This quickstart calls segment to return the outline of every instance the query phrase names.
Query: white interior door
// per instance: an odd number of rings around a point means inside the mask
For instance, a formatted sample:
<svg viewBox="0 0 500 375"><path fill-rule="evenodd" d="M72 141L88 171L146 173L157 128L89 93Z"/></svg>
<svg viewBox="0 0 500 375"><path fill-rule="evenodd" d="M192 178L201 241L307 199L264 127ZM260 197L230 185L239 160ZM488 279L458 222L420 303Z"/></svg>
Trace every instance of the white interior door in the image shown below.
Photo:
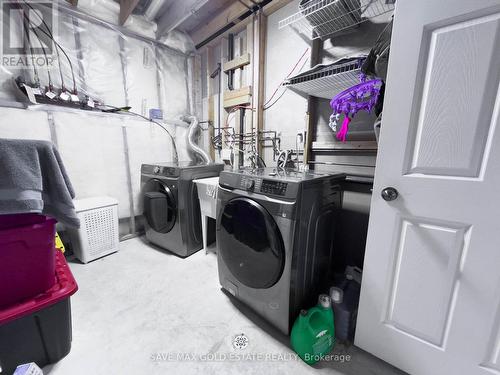
<svg viewBox="0 0 500 375"><path fill-rule="evenodd" d="M377 163L355 344L412 375L473 375L500 374L500 131L499 127L500 115L500 0L397 0L378 158ZM394 187L399 194L396 200L385 201L380 194L387 187ZM395 198L390 190L385 198Z"/></svg>

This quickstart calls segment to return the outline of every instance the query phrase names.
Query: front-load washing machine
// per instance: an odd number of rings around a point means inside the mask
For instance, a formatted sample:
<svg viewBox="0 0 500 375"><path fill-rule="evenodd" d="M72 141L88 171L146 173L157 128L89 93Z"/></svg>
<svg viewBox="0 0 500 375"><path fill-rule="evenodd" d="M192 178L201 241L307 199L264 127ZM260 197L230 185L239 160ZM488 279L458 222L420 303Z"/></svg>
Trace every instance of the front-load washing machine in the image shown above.
<svg viewBox="0 0 500 375"><path fill-rule="evenodd" d="M172 163L143 164L141 168L141 179L146 238L153 244L170 251L182 257L186 257L203 248L201 214L196 185L192 180L218 176L223 168L223 164L186 162Z"/></svg>
<svg viewBox="0 0 500 375"><path fill-rule="evenodd" d="M237 171L224 171L220 174L218 195L217 236L219 278L222 288L243 302L287 335L301 308L307 308L315 304L319 293L327 286L334 244L334 226L342 201L341 181L345 178L344 174L323 174L263 168L259 169L244 169Z"/></svg>

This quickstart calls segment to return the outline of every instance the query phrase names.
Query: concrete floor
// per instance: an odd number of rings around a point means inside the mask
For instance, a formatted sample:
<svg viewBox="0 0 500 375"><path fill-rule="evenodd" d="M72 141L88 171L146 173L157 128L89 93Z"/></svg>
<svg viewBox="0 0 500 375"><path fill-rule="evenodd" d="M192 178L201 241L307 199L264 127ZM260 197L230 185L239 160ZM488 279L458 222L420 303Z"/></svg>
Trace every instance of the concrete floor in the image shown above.
<svg viewBox="0 0 500 375"><path fill-rule="evenodd" d="M69 263L80 289L72 298L73 338L71 353L58 363L44 368L44 373L52 375L156 374L310 374L387 375L403 373L380 360L353 346L347 347L337 345L333 353L339 356L330 362L322 362L312 367L293 357L294 353L288 346L288 338L270 327L257 316L221 291L218 282L216 256L201 251L186 259L182 259L146 244L143 239L136 238L121 243L121 251L86 265L75 262ZM242 332L249 339L246 349L235 349L232 344L234 337Z"/></svg>

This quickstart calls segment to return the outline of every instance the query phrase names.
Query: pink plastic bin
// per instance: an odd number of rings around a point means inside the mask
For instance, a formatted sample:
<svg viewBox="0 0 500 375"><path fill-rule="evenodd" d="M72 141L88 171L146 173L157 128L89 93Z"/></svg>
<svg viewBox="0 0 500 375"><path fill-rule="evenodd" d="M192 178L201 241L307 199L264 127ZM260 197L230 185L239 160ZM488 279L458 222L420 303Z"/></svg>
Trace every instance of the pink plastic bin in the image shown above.
<svg viewBox="0 0 500 375"><path fill-rule="evenodd" d="M8 306L33 297L50 289L55 284L55 228L56 220L38 214L21 214L17 215L0 215L0 307Z"/></svg>
<svg viewBox="0 0 500 375"><path fill-rule="evenodd" d="M34 298L28 299L19 304L13 305L0 310L0 362L2 366L3 374L12 374L18 364L34 362L41 367L58 361L69 353L71 348L72 332L70 297L77 291L78 287L63 254L57 250L56 255L55 277L56 281L52 288Z"/></svg>

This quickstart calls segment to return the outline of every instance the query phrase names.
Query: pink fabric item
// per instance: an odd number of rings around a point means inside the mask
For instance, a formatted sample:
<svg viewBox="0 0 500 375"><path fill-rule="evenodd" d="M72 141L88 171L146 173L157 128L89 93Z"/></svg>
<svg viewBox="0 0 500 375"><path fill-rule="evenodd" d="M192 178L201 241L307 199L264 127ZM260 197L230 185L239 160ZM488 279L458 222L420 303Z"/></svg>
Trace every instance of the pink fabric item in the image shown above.
<svg viewBox="0 0 500 375"><path fill-rule="evenodd" d="M344 142L346 142L346 137L349 130L349 126L350 120L349 116L346 115L343 121L341 128L337 133L336 138L341 141Z"/></svg>

